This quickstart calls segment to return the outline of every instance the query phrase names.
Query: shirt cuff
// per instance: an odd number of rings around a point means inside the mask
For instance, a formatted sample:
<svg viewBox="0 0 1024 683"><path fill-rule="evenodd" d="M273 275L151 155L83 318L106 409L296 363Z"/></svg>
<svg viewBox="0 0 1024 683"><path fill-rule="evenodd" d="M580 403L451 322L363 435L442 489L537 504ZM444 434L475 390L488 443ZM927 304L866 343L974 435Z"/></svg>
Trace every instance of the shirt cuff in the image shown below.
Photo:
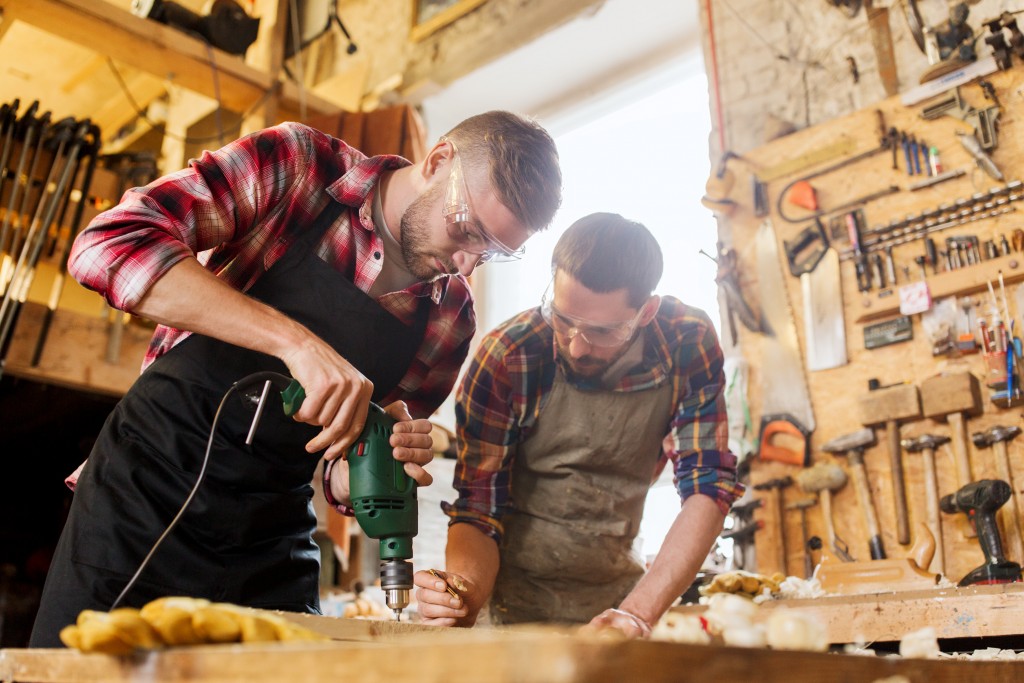
<svg viewBox="0 0 1024 683"><path fill-rule="evenodd" d="M335 460L325 461L324 470L323 483L322 481L323 490L327 504L340 514L350 517L355 517L355 509L350 506L335 500L331 492L331 488L330 481L335 462Z"/></svg>

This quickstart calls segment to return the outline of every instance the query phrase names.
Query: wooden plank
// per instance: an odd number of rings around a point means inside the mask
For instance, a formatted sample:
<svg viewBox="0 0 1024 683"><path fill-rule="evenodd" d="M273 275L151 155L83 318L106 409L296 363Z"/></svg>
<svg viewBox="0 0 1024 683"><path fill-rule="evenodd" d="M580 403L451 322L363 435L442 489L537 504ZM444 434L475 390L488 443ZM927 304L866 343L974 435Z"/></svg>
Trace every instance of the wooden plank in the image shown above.
<svg viewBox="0 0 1024 683"><path fill-rule="evenodd" d="M753 678L764 683L808 683L826 680L847 683L871 682L890 676L903 676L912 683L960 683L969 679L995 683L1018 681L1024 673L1024 664L1017 662L969 662L922 660L690 645L644 641L621 641L565 635L548 630L494 631L474 629L361 643L295 644L289 643L191 647L120 658L58 650L0 650L0 680L29 680L41 683L127 682L154 679L162 682L237 683L257 681L319 682L325 680L357 680L363 683L410 683L430 680L451 683L598 683L637 680L653 683L747 682Z"/></svg>
<svg viewBox="0 0 1024 683"><path fill-rule="evenodd" d="M976 638L996 636L1019 635L1021 631L1019 614L1024 607L1024 584L939 588L932 590L851 596L828 596L810 599L779 600L762 603L758 611L758 622L766 621L775 609L794 609L814 617L826 628L829 642L833 644L886 642L898 642L906 635L926 626L934 626L939 638ZM689 605L673 608L673 612L694 614L706 611L705 605Z"/></svg>
<svg viewBox="0 0 1024 683"><path fill-rule="evenodd" d="M107 3L93 0L0 0L5 19L13 17L80 45L210 97L217 96L215 82L211 75L211 67L216 67L221 101L225 107L237 112L244 112L262 98L270 88L280 88L280 104L285 112L298 111L297 90L282 85L269 75L248 65L238 56L230 55L176 29L135 15ZM305 97L307 108L313 112L331 112L339 108L307 91Z"/></svg>
<svg viewBox="0 0 1024 683"><path fill-rule="evenodd" d="M109 324L107 318L99 315L87 316L59 308L54 317L38 367L31 365L32 354L35 348L46 307L30 301L22 306L7 357L3 374L113 396L122 396L136 379L151 335L151 330L135 325L127 325L123 333L121 349L118 362L113 364L106 361Z"/></svg>
<svg viewBox="0 0 1024 683"><path fill-rule="evenodd" d="M288 0L258 0L259 6L257 13L262 17L257 39L247 52L246 62L269 74L273 80L277 81L282 70L288 12ZM274 124L278 119L278 105L277 98L269 98L262 105L258 107L242 123L240 134L244 135Z"/></svg>
<svg viewBox="0 0 1024 683"><path fill-rule="evenodd" d="M435 633L440 631L441 627L432 626L404 621L368 619L351 619L285 611L272 611L273 615L293 622L301 626L336 640L349 641L369 641L381 638L387 638L412 634Z"/></svg>

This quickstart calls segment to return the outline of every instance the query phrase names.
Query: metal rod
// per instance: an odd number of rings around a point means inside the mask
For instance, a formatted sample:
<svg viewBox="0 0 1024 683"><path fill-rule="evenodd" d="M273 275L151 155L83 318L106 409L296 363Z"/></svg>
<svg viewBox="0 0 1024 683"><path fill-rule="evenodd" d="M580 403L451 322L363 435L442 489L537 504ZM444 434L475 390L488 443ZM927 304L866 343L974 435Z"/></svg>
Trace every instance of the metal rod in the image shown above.
<svg viewBox="0 0 1024 683"><path fill-rule="evenodd" d="M872 251L880 247L897 246L915 241L929 234L950 228L1016 211L1015 207L1005 206L1000 208L941 223L897 238L886 238L878 241L869 246L864 247L864 251ZM842 260L849 260L854 258L855 254L851 251L845 251L841 256Z"/></svg>
<svg viewBox="0 0 1024 683"><path fill-rule="evenodd" d="M89 191L98 159L101 142L101 135L99 127L94 125L91 131L93 143L86 153L89 159L79 191L79 199L69 227L69 233L60 257L58 273L54 280L47 308L44 315L30 364L33 368L38 366L47 340L49 331L62 293L67 271L67 263L71 247L80 229L85 205L89 200Z"/></svg>
<svg viewBox="0 0 1024 683"><path fill-rule="evenodd" d="M22 303L24 303L35 273L35 269L45 236L57 210L57 200L63 195L70 177L70 173L80 152L91 126L89 119L80 123L74 133L70 133L70 128L75 122L71 119L60 135L57 154L60 155L69 139L73 140L70 151L64 156L63 166L56 188L46 206L45 214L41 221L34 218L23 248L10 285L5 293L0 309L0 374L2 376L3 366L6 361L6 348ZM56 165L51 170L51 177Z"/></svg>
<svg viewBox="0 0 1024 683"><path fill-rule="evenodd" d="M15 99L11 105L5 103L0 109L0 129L4 136L4 140L2 148L0 148L0 195L2 195L3 186L7 175L6 170L9 157L13 143L13 133L17 118L17 111L20 105L20 99Z"/></svg>
<svg viewBox="0 0 1024 683"><path fill-rule="evenodd" d="M255 413L247 436L245 442L246 445L251 445L254 439L255 433L265 407L270 390L272 386L272 380L266 380L259 400L257 404Z"/></svg>
<svg viewBox="0 0 1024 683"><path fill-rule="evenodd" d="M41 119L34 118L34 113L39 106L36 100L18 123L24 130L18 162L13 175L13 185L6 213L0 231L0 251L6 251L7 241L20 189L24 185L28 185L30 191L32 179L30 175L23 184L22 179L25 172L25 168ZM12 245L10 252L12 256L16 250L16 246Z"/></svg>

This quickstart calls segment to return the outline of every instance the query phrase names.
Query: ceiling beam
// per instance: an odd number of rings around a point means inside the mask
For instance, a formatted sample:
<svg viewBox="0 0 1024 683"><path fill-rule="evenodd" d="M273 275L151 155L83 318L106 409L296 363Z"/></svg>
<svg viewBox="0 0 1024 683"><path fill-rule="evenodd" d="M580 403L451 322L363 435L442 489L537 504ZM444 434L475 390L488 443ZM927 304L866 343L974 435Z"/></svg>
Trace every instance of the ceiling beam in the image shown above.
<svg viewBox="0 0 1024 683"><path fill-rule="evenodd" d="M4 24L12 19L23 21L57 36L211 98L219 98L223 106L237 112L245 112L262 99L271 88L278 87L279 115L294 118L299 109L299 89L293 84L279 81L268 74L246 64L240 57L228 54L174 28L143 18L105 2L93 0L0 0ZM305 105L310 114L337 112L340 108L306 90L304 94Z"/></svg>

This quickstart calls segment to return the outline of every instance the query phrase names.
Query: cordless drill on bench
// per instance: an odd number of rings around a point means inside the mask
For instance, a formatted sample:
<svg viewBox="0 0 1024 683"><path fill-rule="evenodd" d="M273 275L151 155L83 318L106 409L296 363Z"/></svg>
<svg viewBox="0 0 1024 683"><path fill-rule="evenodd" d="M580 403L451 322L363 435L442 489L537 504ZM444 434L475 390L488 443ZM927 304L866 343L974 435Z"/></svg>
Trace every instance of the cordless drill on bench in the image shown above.
<svg viewBox="0 0 1024 683"><path fill-rule="evenodd" d="M996 511L1009 500L1012 490L1008 483L1002 480L986 479L967 484L954 493L940 498L940 509L947 514L964 512L975 527L978 540L985 557L985 563L970 572L959 581L960 586L1017 582L1023 579L1020 565L1005 558L996 520Z"/></svg>

